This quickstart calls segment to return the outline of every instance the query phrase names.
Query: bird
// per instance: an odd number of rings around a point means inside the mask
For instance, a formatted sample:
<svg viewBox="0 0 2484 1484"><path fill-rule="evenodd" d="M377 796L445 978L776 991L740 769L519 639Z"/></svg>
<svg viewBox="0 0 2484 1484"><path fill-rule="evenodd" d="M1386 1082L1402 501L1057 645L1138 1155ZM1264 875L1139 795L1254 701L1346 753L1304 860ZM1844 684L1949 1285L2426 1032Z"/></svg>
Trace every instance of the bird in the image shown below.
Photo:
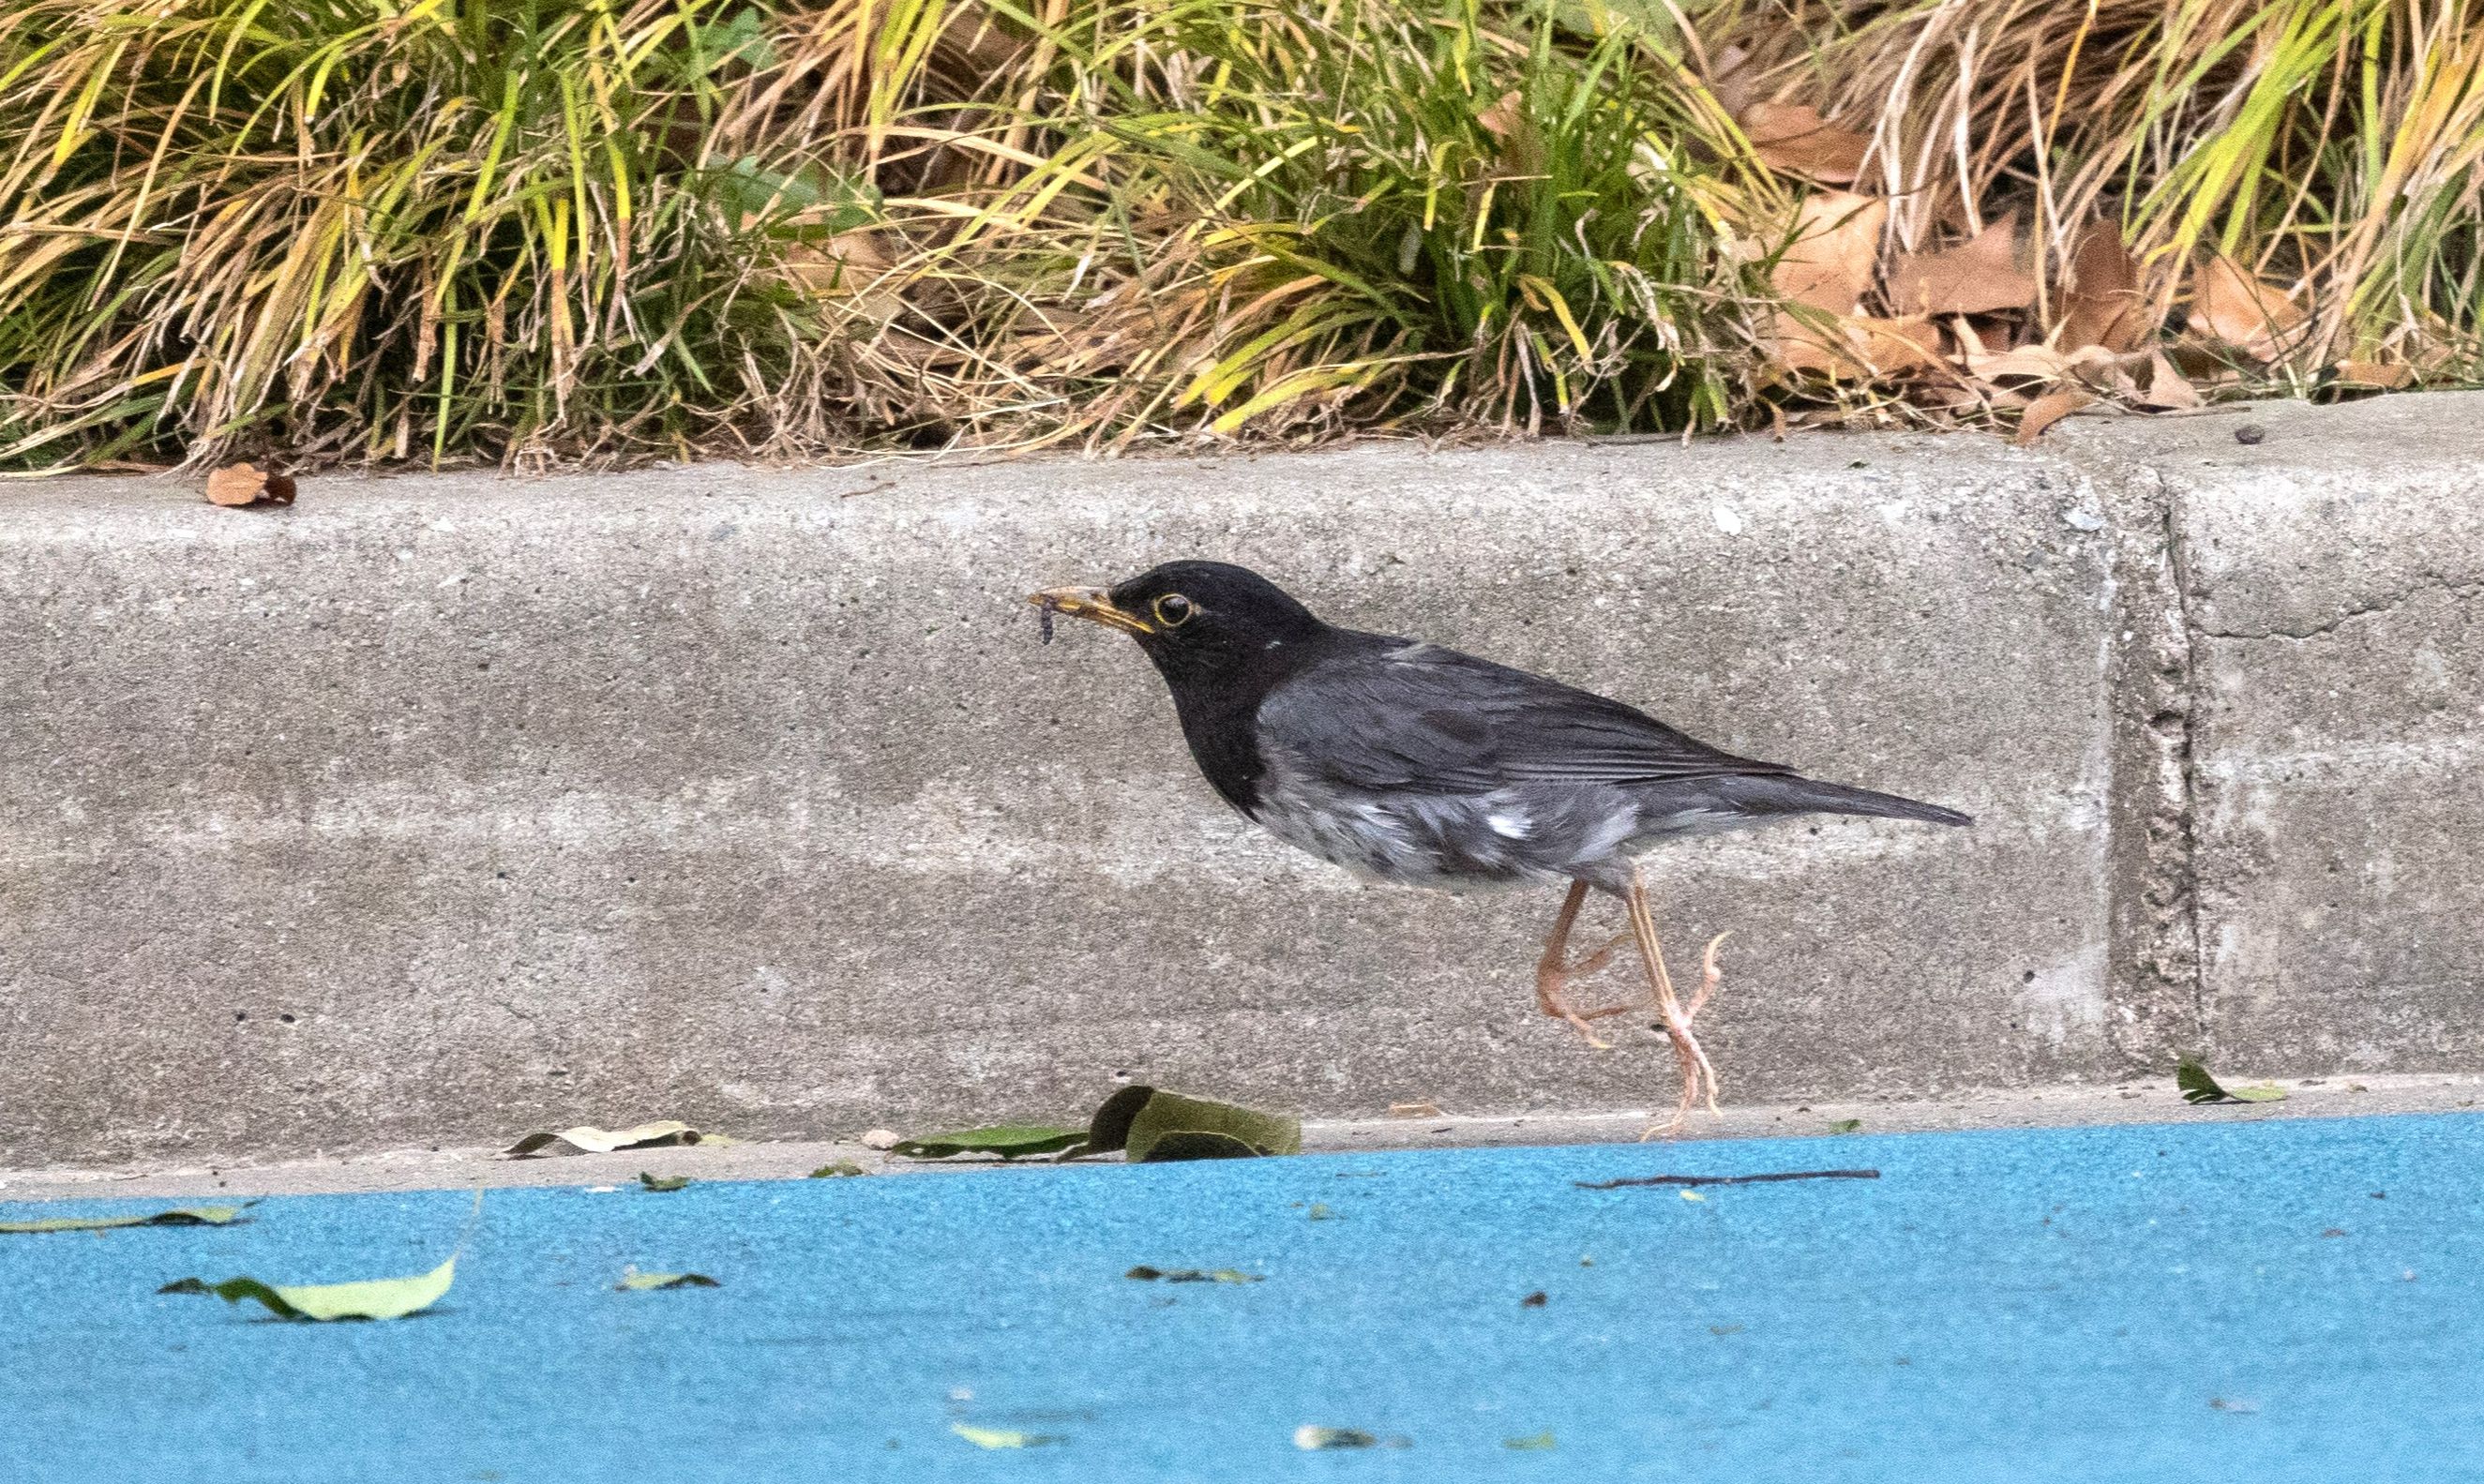
<svg viewBox="0 0 2484 1484"><path fill-rule="evenodd" d="M1227 803L1281 840L1364 877L1400 885L1454 889L1567 882L1567 892L1535 968L1538 1008L1605 1048L1591 1022L1635 1007L1574 1008L1569 985L1601 970L1625 941L1635 945L1649 996L1683 1080L1674 1119L1648 1133L1678 1128L1702 1100L1717 1114L1718 1078L1695 1033L1695 1018L1718 985L1720 934L1706 946L1700 984L1686 1002L1671 984L1639 856L1662 840L1823 813L1967 826L1972 817L1951 808L1800 775L1788 766L1738 756L1702 742L1621 701L1425 641L1332 626L1270 580L1238 564L1188 559L1167 562L1112 586L1057 586L1030 594L1050 637L1054 614L1087 620L1130 634L1166 683L1185 741L1205 781ZM1591 891L1619 899L1629 928L1595 953L1573 960L1568 941Z"/></svg>

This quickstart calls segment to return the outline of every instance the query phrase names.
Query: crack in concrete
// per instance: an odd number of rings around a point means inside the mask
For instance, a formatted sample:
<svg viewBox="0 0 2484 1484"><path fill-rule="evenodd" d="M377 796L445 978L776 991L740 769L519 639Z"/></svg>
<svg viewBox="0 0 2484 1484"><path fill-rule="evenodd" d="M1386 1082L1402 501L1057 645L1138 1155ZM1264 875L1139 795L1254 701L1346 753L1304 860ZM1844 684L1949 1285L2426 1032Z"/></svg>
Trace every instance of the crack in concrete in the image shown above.
<svg viewBox="0 0 2484 1484"><path fill-rule="evenodd" d="M2200 637L2241 641L2259 640L2300 641L2324 636L2361 619L2386 615L2420 598L2441 592L2465 601L2484 597L2484 581L2457 581L2437 578L2416 585L2374 604L2351 609L2324 623L2304 629L2275 628L2254 631L2201 629L2197 631ZM2187 611L2191 597L2187 578L2183 582L2182 598Z"/></svg>

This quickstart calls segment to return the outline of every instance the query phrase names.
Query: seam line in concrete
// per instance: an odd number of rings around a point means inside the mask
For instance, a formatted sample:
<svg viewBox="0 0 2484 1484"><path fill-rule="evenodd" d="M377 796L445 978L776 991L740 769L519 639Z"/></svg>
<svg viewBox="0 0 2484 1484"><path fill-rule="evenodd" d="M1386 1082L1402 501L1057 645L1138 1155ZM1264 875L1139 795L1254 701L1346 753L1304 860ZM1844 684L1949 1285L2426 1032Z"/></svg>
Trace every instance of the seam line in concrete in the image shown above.
<svg viewBox="0 0 2484 1484"><path fill-rule="evenodd" d="M2205 634L2194 607L2194 575L2182 533L2183 497L2160 468L2151 464L2144 467L2158 490L2164 524L2164 543L2182 635L2177 691L2181 701L2176 759L2180 791L2176 820L2179 858L2174 877L2179 895L2177 922L2187 920L2187 953L2194 1036L2204 1045L2208 1028L2208 1000L2202 906L2198 875L2200 846L2198 821L2200 802L2198 732L2201 703L2197 648Z"/></svg>

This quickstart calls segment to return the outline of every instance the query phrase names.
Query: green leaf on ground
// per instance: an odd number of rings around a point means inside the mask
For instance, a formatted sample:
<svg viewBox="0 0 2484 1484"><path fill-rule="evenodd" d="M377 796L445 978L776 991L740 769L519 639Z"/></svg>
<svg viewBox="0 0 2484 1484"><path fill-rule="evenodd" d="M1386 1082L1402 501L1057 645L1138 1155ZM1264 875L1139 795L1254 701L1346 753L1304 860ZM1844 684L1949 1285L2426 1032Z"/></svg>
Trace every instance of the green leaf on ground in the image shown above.
<svg viewBox="0 0 2484 1484"><path fill-rule="evenodd" d="M1374 1435L1361 1430L1325 1427L1306 1424L1295 1431L1292 1441L1299 1449L1309 1450L1364 1448L1376 1446L1380 1440Z"/></svg>
<svg viewBox="0 0 2484 1484"><path fill-rule="evenodd" d="M1671 11L1663 0L1550 0L1549 10L1556 25L1579 36L1594 38L1622 32L1657 43L1671 42L1676 33Z"/></svg>
<svg viewBox="0 0 2484 1484"><path fill-rule="evenodd" d="M1550 1430L1528 1437L1504 1439L1501 1445L1506 1449L1517 1450L1551 1450L1556 1446L1555 1435Z"/></svg>
<svg viewBox="0 0 2484 1484"><path fill-rule="evenodd" d="M316 1285L274 1285L251 1277L237 1277L213 1285L190 1279L167 1285L157 1292L211 1292L232 1303L256 1300L281 1318L318 1321L352 1319L393 1319L419 1311L445 1296L453 1282L456 1258L452 1256L429 1273L403 1278Z"/></svg>
<svg viewBox="0 0 2484 1484"><path fill-rule="evenodd" d="M2271 1082L2228 1090L2220 1084L2197 1058L2185 1056L2179 1060L2175 1081L2185 1101L2194 1105L2234 1102L2270 1102L2283 1100L2288 1094Z"/></svg>
<svg viewBox="0 0 2484 1484"><path fill-rule="evenodd" d="M1859 1119L1846 1119L1832 1121L1828 1126L1829 1133L1839 1135L1859 1133L1863 1126L1863 1121Z"/></svg>
<svg viewBox="0 0 2484 1484"><path fill-rule="evenodd" d="M88 1231L150 1227L226 1226L235 1224L252 1201L237 1205L193 1206L140 1214L106 1217L58 1217L20 1221L0 1222L0 1233L38 1233L61 1231Z"/></svg>
<svg viewBox="0 0 2484 1484"><path fill-rule="evenodd" d="M619 1291L641 1291L696 1287L719 1287L720 1283L712 1278L695 1272L685 1273L642 1272L630 1265L614 1287Z"/></svg>
<svg viewBox="0 0 2484 1484"><path fill-rule="evenodd" d="M850 1161L837 1161L820 1167L809 1173L808 1178L830 1178L862 1176L867 1173L858 1165Z"/></svg>
<svg viewBox="0 0 2484 1484"><path fill-rule="evenodd" d="M979 1447L988 1449L1009 1449L1043 1445L1060 1441L1055 1435L1031 1434L1014 1430L985 1428L963 1423L953 1423L951 1429L954 1434Z"/></svg>
<svg viewBox="0 0 2484 1484"><path fill-rule="evenodd" d="M1120 1090L1097 1109L1087 1134L1087 1143L1095 1153L1122 1150L1132 1163L1300 1153L1301 1120L1140 1085Z"/></svg>
<svg viewBox="0 0 2484 1484"><path fill-rule="evenodd" d="M642 1171L637 1177L645 1190L658 1193L670 1193L684 1189L691 1182L688 1176L657 1176Z"/></svg>
<svg viewBox="0 0 2484 1484"><path fill-rule="evenodd" d="M1264 1281L1263 1277L1230 1269L1204 1270L1191 1269L1165 1270L1143 1264L1129 1269L1123 1276L1128 1279L1142 1281L1161 1281L1171 1282L1210 1282L1238 1284L1256 1283Z"/></svg>
<svg viewBox="0 0 2484 1484"><path fill-rule="evenodd" d="M755 156L745 156L712 177L733 230L771 224L777 235L797 240L819 241L873 224L881 219L883 202L879 190L869 181L844 177L804 162L786 172L765 168Z"/></svg>
<svg viewBox="0 0 2484 1484"><path fill-rule="evenodd" d="M744 6L722 23L698 28L700 49L716 62L739 60L760 69L773 67L779 58L766 34L763 17L755 8Z"/></svg>
<svg viewBox="0 0 2484 1484"><path fill-rule="evenodd" d="M1133 1085L1118 1090L1099 1105L1092 1117L1086 1140L1092 1151L1101 1153L1118 1152L1125 1149L1131 1125L1138 1113L1156 1093L1155 1088L1144 1085Z"/></svg>
<svg viewBox="0 0 2484 1484"><path fill-rule="evenodd" d="M690 1125L675 1120L659 1120L613 1131L588 1125L528 1135L501 1152L504 1157L516 1158L536 1155L557 1144L568 1146L574 1152L604 1153L626 1149L701 1144L706 1137Z"/></svg>
<svg viewBox="0 0 2484 1484"><path fill-rule="evenodd" d="M901 1140L890 1148L892 1153L918 1160L943 1159L963 1153L987 1153L1010 1159L1060 1152L1087 1141L1087 1129L1032 1124L1003 1124Z"/></svg>

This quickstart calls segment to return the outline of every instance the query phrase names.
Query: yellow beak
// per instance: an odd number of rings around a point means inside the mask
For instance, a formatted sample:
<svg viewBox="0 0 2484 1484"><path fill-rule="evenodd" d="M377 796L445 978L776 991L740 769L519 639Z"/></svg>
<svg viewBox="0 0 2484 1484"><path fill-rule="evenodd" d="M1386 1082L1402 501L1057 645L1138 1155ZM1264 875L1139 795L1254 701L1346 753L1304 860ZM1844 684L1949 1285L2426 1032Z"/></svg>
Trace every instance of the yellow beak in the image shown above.
<svg viewBox="0 0 2484 1484"><path fill-rule="evenodd" d="M1050 612L1086 619L1136 634L1148 634L1155 632L1152 626L1139 616L1120 608L1113 603L1107 590L1099 587L1064 586L1029 594L1029 602Z"/></svg>

